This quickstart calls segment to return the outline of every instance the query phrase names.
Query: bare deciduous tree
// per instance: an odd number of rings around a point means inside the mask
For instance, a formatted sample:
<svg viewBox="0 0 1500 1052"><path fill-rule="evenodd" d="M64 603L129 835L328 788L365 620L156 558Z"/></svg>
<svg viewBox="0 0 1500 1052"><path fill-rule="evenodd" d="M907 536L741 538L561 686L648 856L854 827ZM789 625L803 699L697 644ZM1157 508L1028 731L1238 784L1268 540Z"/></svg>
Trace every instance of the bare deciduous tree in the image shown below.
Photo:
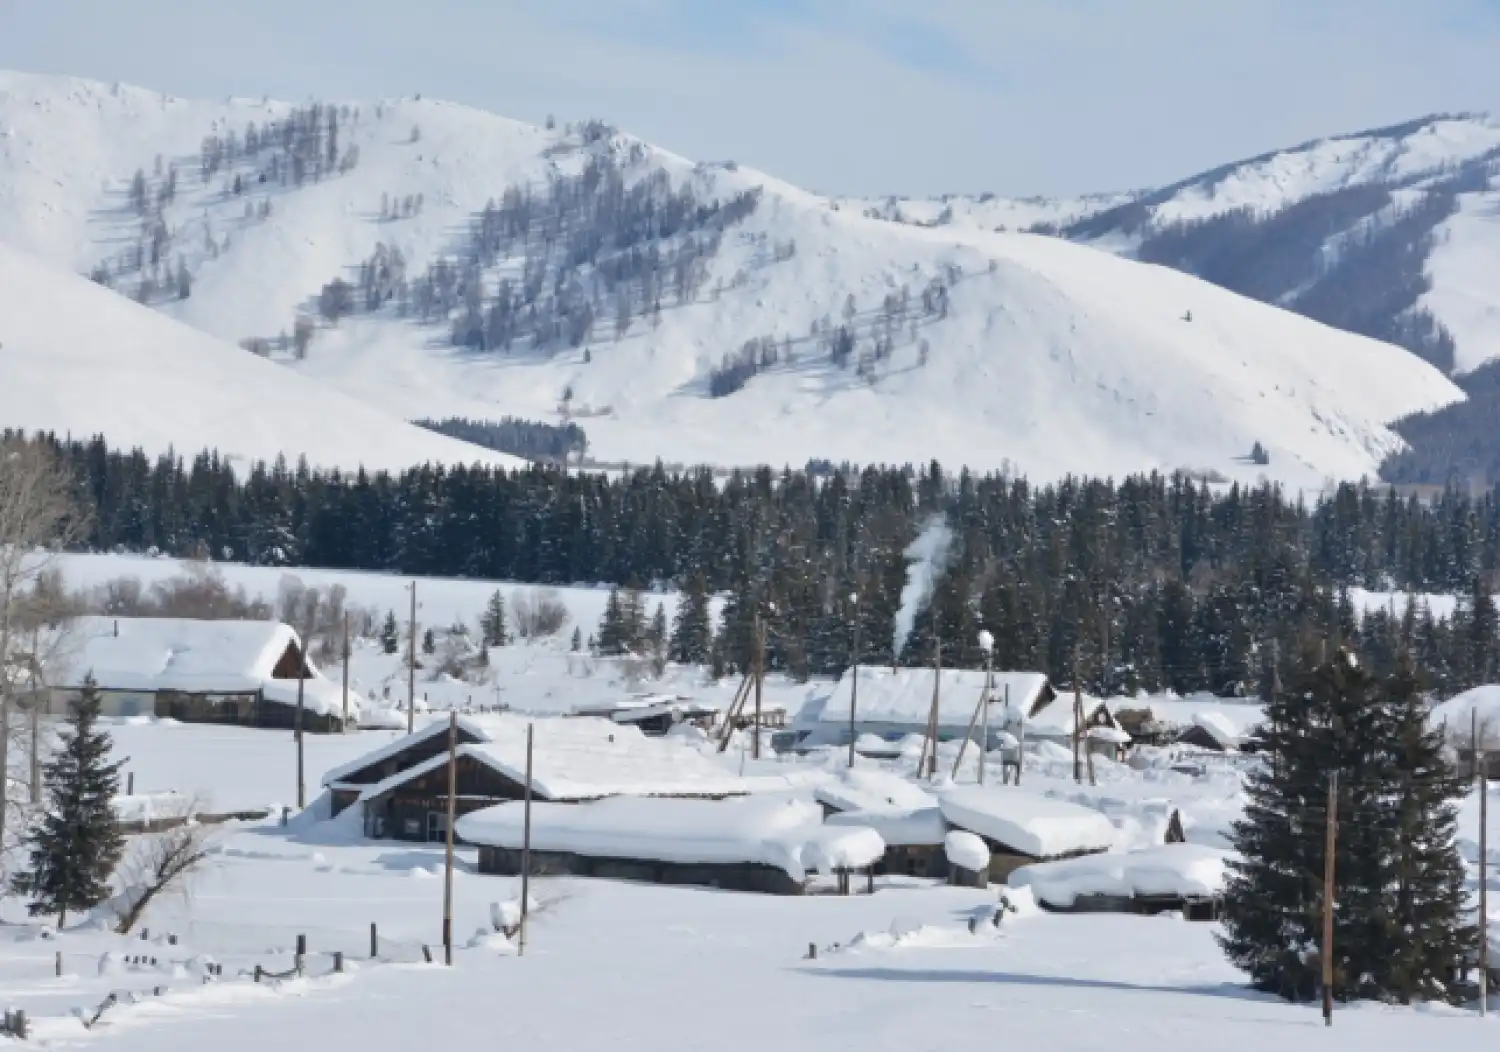
<svg viewBox="0 0 1500 1052"><path fill-rule="evenodd" d="M207 860L211 844L208 830L193 818L199 809L199 800L184 802L174 813L155 816L170 822L180 819L180 823L158 831L144 834L133 838L117 871L117 878L122 890L109 904L117 919L115 932L128 935L153 902L165 894L189 895L193 876Z"/></svg>
<svg viewBox="0 0 1500 1052"><path fill-rule="evenodd" d="M524 639L535 639L553 636L560 632L569 619L568 610L554 590L543 588L517 593L511 601L517 637Z"/></svg>
<svg viewBox="0 0 1500 1052"><path fill-rule="evenodd" d="M9 757L12 740L11 714L21 690L34 685L38 657L34 640L43 602L52 590L48 572L55 552L80 534L84 521L74 494L74 482L67 468L46 445L17 437L0 440L0 869L3 864L16 828L21 796L13 791ZM48 583L39 591L36 586L45 578Z"/></svg>

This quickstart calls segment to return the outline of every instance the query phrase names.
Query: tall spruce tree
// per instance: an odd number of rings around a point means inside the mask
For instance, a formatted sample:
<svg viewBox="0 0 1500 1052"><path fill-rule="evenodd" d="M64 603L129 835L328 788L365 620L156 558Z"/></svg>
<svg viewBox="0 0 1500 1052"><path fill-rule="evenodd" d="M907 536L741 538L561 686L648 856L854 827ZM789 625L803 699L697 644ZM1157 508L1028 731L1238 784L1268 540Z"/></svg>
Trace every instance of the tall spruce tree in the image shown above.
<svg viewBox="0 0 1500 1052"><path fill-rule="evenodd" d="M680 664L705 664L709 662L712 640L708 589L704 577L696 574L689 583L681 598L671 636L669 651L671 660Z"/></svg>
<svg viewBox="0 0 1500 1052"><path fill-rule="evenodd" d="M383 653L388 654L396 654L400 647L400 630L393 611L389 611L380 631L380 640Z"/></svg>
<svg viewBox="0 0 1500 1052"><path fill-rule="evenodd" d="M1253 987L1293 1000L1312 1000L1320 989L1329 778L1337 773L1338 836L1335 858L1334 997L1384 1000L1463 996L1452 979L1471 934L1462 917L1462 867L1454 848L1455 801L1463 792L1442 758L1439 738L1427 730L1415 676L1408 665L1386 680L1377 682L1350 651L1340 648L1327 660L1306 651L1289 676L1287 689L1269 699L1262 739L1267 763L1247 776L1245 816L1233 827L1232 842L1242 858L1230 864L1225 890L1222 946L1233 963L1249 974Z"/></svg>
<svg viewBox="0 0 1500 1052"><path fill-rule="evenodd" d="M508 642L506 614L502 593L497 589L490 598L481 617L481 630L485 646L505 646Z"/></svg>
<svg viewBox="0 0 1500 1052"><path fill-rule="evenodd" d="M1477 934L1466 911L1465 870L1456 844L1458 811L1468 789L1444 756L1443 732L1430 726L1416 670L1404 653L1383 686L1384 730L1396 776L1395 791L1387 795L1388 805L1395 813L1397 848L1393 863L1393 900L1380 919L1396 943L1388 959L1384 987L1404 1004L1417 1000L1461 1000L1470 992L1451 981L1475 946Z"/></svg>
<svg viewBox="0 0 1500 1052"><path fill-rule="evenodd" d="M96 682L90 672L61 732L61 748L43 769L47 801L42 815L26 836L30 867L12 881L15 893L30 897L29 912L33 915L57 914L59 929L65 925L68 912L87 910L109 898L109 880L125 846L111 806L118 789L118 772L123 761L110 762L111 740L108 734L97 729L101 701Z"/></svg>
<svg viewBox="0 0 1500 1052"><path fill-rule="evenodd" d="M597 634L597 651L602 656L621 656L629 651L629 628L624 615L622 600L618 589L611 589Z"/></svg>

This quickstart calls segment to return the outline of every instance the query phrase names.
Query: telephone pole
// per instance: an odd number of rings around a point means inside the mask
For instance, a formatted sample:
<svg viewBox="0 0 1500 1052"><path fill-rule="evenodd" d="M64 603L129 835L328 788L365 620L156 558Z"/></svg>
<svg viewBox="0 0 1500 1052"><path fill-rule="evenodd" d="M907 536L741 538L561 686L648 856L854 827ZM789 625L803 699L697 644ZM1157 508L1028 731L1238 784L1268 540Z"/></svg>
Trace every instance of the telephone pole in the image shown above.
<svg viewBox="0 0 1500 1052"><path fill-rule="evenodd" d="M534 725L528 722L526 740L526 772L524 792L523 841L521 884L521 897L517 955L522 957L525 951L528 915L529 911L529 884L532 804L533 748Z"/></svg>
<svg viewBox="0 0 1500 1052"><path fill-rule="evenodd" d="M1322 966L1322 1006L1325 1025L1331 1027L1334 977L1334 960L1335 863L1337 835L1337 795L1338 771L1333 771L1330 775L1327 804L1323 909Z"/></svg>
<svg viewBox="0 0 1500 1052"><path fill-rule="evenodd" d="M452 920L453 912L454 826L456 818L456 776L457 712L450 709L448 745L445 857L445 877L442 933L445 955L445 964L450 967L453 962Z"/></svg>
<svg viewBox="0 0 1500 1052"><path fill-rule="evenodd" d="M416 638L417 584L413 579L410 585L410 606L408 652L408 713L407 728L408 734L414 733L414 724L416 649Z"/></svg>
<svg viewBox="0 0 1500 1052"><path fill-rule="evenodd" d="M854 618L853 633L853 648L851 660L851 694L849 718L849 740L848 767L852 769L855 765L856 718L859 665L861 650L861 620L859 606L859 596L856 592L850 594L850 600L853 607Z"/></svg>
<svg viewBox="0 0 1500 1052"><path fill-rule="evenodd" d="M1479 1010L1481 1017L1487 1016L1488 977L1487 869L1487 773L1485 752L1477 718L1477 704L1471 711L1471 741L1474 759L1477 791L1479 795L1479 909L1478 925L1479 929L1479 969L1478 978Z"/></svg>
<svg viewBox="0 0 1500 1052"><path fill-rule="evenodd" d="M305 791L304 741L303 726L305 677L306 673L306 657L302 641L298 642L298 657L299 661L294 735L296 743L297 763L297 805L300 810L306 806Z"/></svg>
<svg viewBox="0 0 1500 1052"><path fill-rule="evenodd" d="M765 662L766 630L762 615L757 608L754 620L755 649L754 660L754 719L751 749L753 758L759 759L762 721L762 690Z"/></svg>
<svg viewBox="0 0 1500 1052"><path fill-rule="evenodd" d="M1072 671L1074 686L1074 728L1072 737L1073 759L1073 772L1076 785L1082 783L1082 769L1080 753L1080 738L1083 723L1079 659L1079 649L1076 644L1073 652Z"/></svg>
<svg viewBox="0 0 1500 1052"><path fill-rule="evenodd" d="M349 665L351 655L349 637L349 615L346 610L343 617L342 672L342 730L347 734L349 725Z"/></svg>

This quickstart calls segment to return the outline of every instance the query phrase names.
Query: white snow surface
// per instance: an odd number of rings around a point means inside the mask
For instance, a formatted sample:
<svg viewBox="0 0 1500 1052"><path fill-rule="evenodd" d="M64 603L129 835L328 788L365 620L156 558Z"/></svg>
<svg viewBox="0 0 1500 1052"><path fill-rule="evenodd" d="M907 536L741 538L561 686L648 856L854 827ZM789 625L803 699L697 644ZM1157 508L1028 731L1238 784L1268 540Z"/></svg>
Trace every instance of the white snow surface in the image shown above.
<svg viewBox="0 0 1500 1052"><path fill-rule="evenodd" d="M685 863L755 863L782 868L793 880L804 880L807 870L832 861L881 854L878 835L866 829L842 828L825 836L817 806L797 798L768 796L718 801L672 799L614 798L583 804L533 804L530 842L535 850L574 853L592 857L640 859ZM465 842L518 849L523 843L524 804L506 803L479 810L459 819L455 828Z"/></svg>
<svg viewBox="0 0 1500 1052"><path fill-rule="evenodd" d="M1029 887L1038 901L1065 908L1072 906L1080 896L1180 896L1190 898L1212 897L1222 892L1230 852L1197 844L1169 844L1120 854L1108 853L1032 864L1013 870L1006 883L1014 887Z"/></svg>
<svg viewBox="0 0 1500 1052"><path fill-rule="evenodd" d="M957 225L927 228L876 220L748 168L702 165L649 146L630 177L657 169L713 198L761 187L757 211L728 232L707 283L725 282L722 296L664 310L658 327L638 323L623 340L549 358L461 354L433 339L437 331L388 317L354 317L320 331L298 372L384 411L362 418L327 395L322 412L287 391L314 389L238 380L217 384L219 399L162 400L155 411L131 410L187 363L141 355L88 362L111 366L108 406L69 406L47 394L43 352L31 351L29 394L3 406L15 425L107 433L115 443L214 445L249 457L303 451L315 462L385 464L464 458L433 436L425 448L390 419L450 415L556 419L565 388L598 459L617 462L801 463L812 455L862 463L924 461L1018 470L1040 479L1075 472L1117 475L1147 469L1209 469L1246 481L1265 474L1301 486L1366 475L1399 443L1387 422L1461 398L1456 386L1403 350L1321 326L1176 273L1053 239ZM140 225L125 206L125 188L137 167L152 173L157 154L181 165L181 191L164 218L193 244L206 217L217 248L193 255L193 295L161 309L225 341L281 333L321 286L360 262L381 242L401 248L413 273L453 247L453 232L507 186L539 182L568 159L565 131L546 131L465 107L415 98L360 105L361 119L344 121L340 141L361 151L353 171L270 193L270 217L242 221L244 199L225 194L220 178L199 185L195 154L203 137L285 114L286 105L268 101L194 102L71 78L3 74L0 89L0 239L79 271L113 255ZM930 360L903 334L871 383L831 366L811 342L728 398L706 398L707 372L752 336L805 339L813 322L838 316L849 294L867 315L904 285L913 292L957 266L948 315L921 328ZM380 221L383 194L421 194L427 204L416 218ZM248 403L285 406L275 429L247 427ZM1256 440L1272 454L1269 468L1243 461ZM775 263L768 246L796 242L795 256ZM60 296L32 314L56 323ZM5 346L42 340L0 333Z"/></svg>
<svg viewBox="0 0 1500 1052"><path fill-rule="evenodd" d="M945 856L950 863L973 872L980 872L986 869L991 859L991 853L982 839L973 833L956 829L948 831L943 840Z"/></svg>
<svg viewBox="0 0 1500 1052"><path fill-rule="evenodd" d="M818 800L840 811L911 811L935 806L936 800L932 795L911 781L893 772L871 766L861 766L852 768L844 767L838 770L835 776L817 787L815 793Z"/></svg>
<svg viewBox="0 0 1500 1052"><path fill-rule="evenodd" d="M939 797L943 817L952 825L980 835L1024 854L1043 859L1075 852L1107 850L1116 844L1117 834L1109 820L1097 810L1010 787L959 786L943 793Z"/></svg>
<svg viewBox="0 0 1500 1052"><path fill-rule="evenodd" d="M209 448L236 462L304 457L316 467L395 469L423 462L521 464L519 460L408 425L398 411L388 414L171 319L82 278L0 243L0 419L9 427L86 439L102 433L115 448L139 447L153 457L172 450L188 456Z"/></svg>

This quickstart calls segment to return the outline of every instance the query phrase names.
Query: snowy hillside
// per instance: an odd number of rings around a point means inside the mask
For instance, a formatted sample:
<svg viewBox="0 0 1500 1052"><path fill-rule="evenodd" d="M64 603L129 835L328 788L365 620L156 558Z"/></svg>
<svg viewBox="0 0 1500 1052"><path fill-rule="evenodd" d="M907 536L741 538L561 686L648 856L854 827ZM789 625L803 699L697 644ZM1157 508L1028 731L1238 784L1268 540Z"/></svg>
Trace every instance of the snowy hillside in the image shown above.
<svg viewBox="0 0 1500 1052"><path fill-rule="evenodd" d="M188 455L208 447L235 458L270 460L281 454L320 466L398 468L429 460L453 463L513 461L480 448L429 433L155 313L76 276L0 244L0 422L9 427L88 437L101 432L118 447L139 446L154 456L173 448Z"/></svg>
<svg viewBox="0 0 1500 1052"><path fill-rule="evenodd" d="M0 236L82 271L226 341L254 341L258 351L395 416L572 419L586 428L595 459L753 464L823 457L869 463L935 459L982 468L1010 465L1035 477L1188 467L1248 478L1264 473L1303 485L1369 473L1398 442L1386 422L1461 397L1439 374L1396 348L1344 334L1175 273L1048 238L994 232L1040 220L1067 222L1120 199L1073 206L1036 203L994 223L996 202L975 202L966 213L986 220L927 228L884 221L743 168L697 165L595 124L538 129L464 107L417 99L313 109L256 101L193 103L75 80L6 74L0 89ZM1269 467L1247 463L1256 441L1271 454Z"/></svg>
<svg viewBox="0 0 1500 1052"><path fill-rule="evenodd" d="M1489 278L1500 264L1500 120L1480 114L1425 118L1392 127L1323 139L1213 169L1160 189L1135 194L1097 195L1069 201L949 198L867 204L882 219L980 228L1040 229L1126 255L1183 269L1250 296L1279 304L1350 330L1394 340L1462 373L1500 355L1500 297ZM1424 312L1450 336L1446 341L1419 312Z"/></svg>

